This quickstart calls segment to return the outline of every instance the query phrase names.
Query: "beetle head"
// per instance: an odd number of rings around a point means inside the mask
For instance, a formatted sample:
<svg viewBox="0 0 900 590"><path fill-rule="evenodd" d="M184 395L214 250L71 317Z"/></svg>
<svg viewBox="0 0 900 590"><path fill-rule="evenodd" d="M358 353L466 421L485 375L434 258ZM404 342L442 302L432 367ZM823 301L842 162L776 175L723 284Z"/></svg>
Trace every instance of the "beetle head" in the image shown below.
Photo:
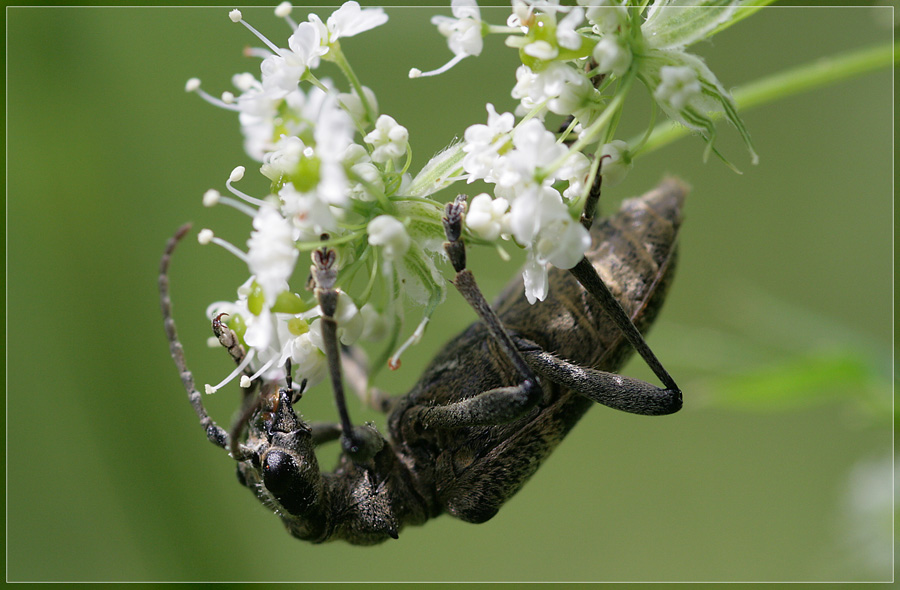
<svg viewBox="0 0 900 590"><path fill-rule="evenodd" d="M244 456L239 458L237 469L240 482L251 489L261 501L282 516L295 522L299 520L307 524L312 538L316 536L324 526L322 510L323 483L315 453L311 429L293 410L290 389L284 388L276 389L270 385L269 392L263 391L257 408L249 420L247 441L242 447Z"/></svg>

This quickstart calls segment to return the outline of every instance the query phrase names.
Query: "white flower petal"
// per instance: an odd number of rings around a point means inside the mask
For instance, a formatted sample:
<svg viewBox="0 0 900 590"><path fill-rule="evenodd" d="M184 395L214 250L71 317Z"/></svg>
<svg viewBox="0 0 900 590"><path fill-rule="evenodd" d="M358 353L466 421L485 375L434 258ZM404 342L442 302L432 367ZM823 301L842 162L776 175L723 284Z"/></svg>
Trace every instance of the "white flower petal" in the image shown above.
<svg viewBox="0 0 900 590"><path fill-rule="evenodd" d="M328 42L333 42L340 38L354 36L360 33L377 27L387 22L389 16L380 8L371 8L361 9L359 4L353 0L345 3L328 18L327 25L330 33Z"/></svg>
<svg viewBox="0 0 900 590"><path fill-rule="evenodd" d="M546 265L537 262L531 254L523 270L523 277L526 297L529 303L534 304L537 300L544 301L548 293L548 275Z"/></svg>
<svg viewBox="0 0 900 590"><path fill-rule="evenodd" d="M271 306L277 297L287 286L287 280L292 274L298 255L298 251L295 246L294 230L291 224L273 207L267 204L261 207L253 222L254 229L248 242L248 265L262 288L267 306Z"/></svg>

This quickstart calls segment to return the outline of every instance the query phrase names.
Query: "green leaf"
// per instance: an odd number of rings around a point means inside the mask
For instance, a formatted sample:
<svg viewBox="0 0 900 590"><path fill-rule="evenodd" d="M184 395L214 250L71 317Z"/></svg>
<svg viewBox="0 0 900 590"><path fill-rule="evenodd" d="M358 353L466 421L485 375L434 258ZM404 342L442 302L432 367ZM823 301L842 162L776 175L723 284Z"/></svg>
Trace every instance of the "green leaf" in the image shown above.
<svg viewBox="0 0 900 590"><path fill-rule="evenodd" d="M748 410L777 411L811 406L843 399L864 399L879 391L887 391L881 378L866 359L854 351L848 349L794 357L781 363L770 365L749 372L714 379L705 383L715 404Z"/></svg>
<svg viewBox="0 0 900 590"><path fill-rule="evenodd" d="M706 156L714 150L713 145L715 138L715 120L722 115L737 128L751 156L751 161L755 164L758 160L748 132L739 115L732 97L701 58L695 55L678 50L651 50L639 60L639 77L653 94L662 82L661 70L666 67L687 67L695 72L701 87L701 92L695 96L682 109L676 109L667 100L657 101L661 109L674 121L700 134L709 145Z"/></svg>
<svg viewBox="0 0 900 590"><path fill-rule="evenodd" d="M879 45L852 51L809 63L774 74L745 85L734 92L734 99L740 112L761 105L768 104L802 92L813 90L882 68L888 67L893 64L900 63L900 43ZM635 152L635 156L650 153L688 134L691 130L672 121L666 121L659 124L652 132L650 136ZM640 138L636 138L629 143L637 144ZM714 118L722 115L715 112Z"/></svg>
<svg viewBox="0 0 900 590"><path fill-rule="evenodd" d="M650 9L647 20L641 28L642 35L649 46L659 49L680 49L704 39L710 36L734 16L738 3L732 0L671 0L667 2L657 2Z"/></svg>
<svg viewBox="0 0 900 590"><path fill-rule="evenodd" d="M396 271L400 281L402 292L411 300L421 305L428 305L435 301L439 302L443 301L446 291L445 282L430 256L416 243L412 242L409 249L401 260L397 260Z"/></svg>
<svg viewBox="0 0 900 590"><path fill-rule="evenodd" d="M393 201L395 208L395 216L403 221L411 240L417 243L427 251L442 251L443 243L445 236L442 219L443 215L443 204L428 200L417 201L400 199Z"/></svg>
<svg viewBox="0 0 900 590"><path fill-rule="evenodd" d="M464 143L460 142L451 145L433 157L422 169L407 188L403 196L424 197L435 193L450 185L462 171L461 163L465 154L462 149Z"/></svg>

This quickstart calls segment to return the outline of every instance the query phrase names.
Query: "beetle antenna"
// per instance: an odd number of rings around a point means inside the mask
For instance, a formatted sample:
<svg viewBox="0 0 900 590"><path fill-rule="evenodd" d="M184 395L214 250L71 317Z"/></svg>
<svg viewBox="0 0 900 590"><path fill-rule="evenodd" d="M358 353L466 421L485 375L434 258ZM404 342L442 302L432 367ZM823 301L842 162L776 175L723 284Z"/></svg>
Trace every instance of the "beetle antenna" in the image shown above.
<svg viewBox="0 0 900 590"><path fill-rule="evenodd" d="M189 400L206 432L208 439L219 447L225 448L229 447L229 435L213 421L207 412L202 402L202 394L196 389L192 373L187 366L183 347L178 337L173 316L172 305L169 289L169 279L168 275L171 258L177 245L190 230L192 224L188 223L179 228L175 235L168 240L160 265L158 281L162 314L164 319L164 324L172 358L180 374L183 385L188 395Z"/></svg>
<svg viewBox="0 0 900 590"><path fill-rule="evenodd" d="M251 402L245 404L240 414L234 423L229 434L230 440L229 451L233 459L240 461L247 458L247 454L240 447L240 440L244 427L249 424L251 418L261 406L265 391L261 388L259 394L254 396Z"/></svg>

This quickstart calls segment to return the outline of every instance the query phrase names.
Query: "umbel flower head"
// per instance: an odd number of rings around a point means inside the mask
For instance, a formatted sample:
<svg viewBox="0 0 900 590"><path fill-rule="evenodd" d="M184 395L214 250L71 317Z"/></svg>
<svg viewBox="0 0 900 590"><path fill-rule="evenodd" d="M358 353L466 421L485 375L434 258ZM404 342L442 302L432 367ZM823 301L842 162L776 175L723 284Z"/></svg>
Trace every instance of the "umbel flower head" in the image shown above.
<svg viewBox="0 0 900 590"><path fill-rule="evenodd" d="M639 80L664 114L700 134L714 154L715 119L722 115L735 125L749 146L749 137L726 90L700 58L685 51L689 45L706 38L736 18L738 2L659 0L650 6L610 0L578 0L575 7L534 0L514 0L505 22L487 23L474 0L453 0L449 15L431 19L454 55L447 64L429 72L410 70L411 77L438 75L484 52L484 37L498 33L519 56L520 65L506 74L517 109L501 113L488 103L486 121L474 122L413 176L411 135L399 116L380 112L375 92L363 85L344 52L344 44L389 22L384 10L347 2L323 19L314 13L297 23L290 3L279 4L274 13L288 25L283 38L270 40L246 22L238 9L228 17L243 26L262 43L244 54L259 60L258 67L232 76L233 89L215 97L204 91L198 78L189 80L185 89L237 115L248 158L256 162L269 187L267 194L250 195L237 188L247 170L238 165L225 181L226 195L212 188L202 197L205 205L227 204L251 220L246 251L203 229L198 239L224 247L248 265L235 299L209 305L207 316L225 319L247 349L243 365L221 383L206 389L214 391L242 372L275 379L289 359L299 379L318 382L325 374L320 310L313 294L306 290L309 253L325 245L336 253L339 337L345 346L366 335L385 340L382 360L396 367L399 353L418 340L446 291L442 262L442 203L456 195L447 188L482 181L491 189L472 198L465 217L464 236L470 246L487 244L504 254L502 245L525 250L524 294L532 304L549 296L548 267L573 268L590 246L590 235L578 219L599 174L610 188L627 174L642 140L623 141L615 136L626 97ZM345 88L315 73L325 60L336 65L347 82ZM423 307L416 329L404 325L404 303Z"/></svg>

